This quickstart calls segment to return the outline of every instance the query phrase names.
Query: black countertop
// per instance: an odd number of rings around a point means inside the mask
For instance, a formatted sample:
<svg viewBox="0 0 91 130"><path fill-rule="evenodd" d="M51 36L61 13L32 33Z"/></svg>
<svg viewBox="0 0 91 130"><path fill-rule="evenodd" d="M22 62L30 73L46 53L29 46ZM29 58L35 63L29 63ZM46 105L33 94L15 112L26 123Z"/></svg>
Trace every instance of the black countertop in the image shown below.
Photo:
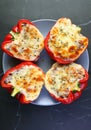
<svg viewBox="0 0 91 130"><path fill-rule="evenodd" d="M83 92L81 97L70 105L64 105L60 103L61 104L50 106L42 106L30 104L26 105L20 104L16 99L11 97L9 93L4 89L0 87L0 130L69 130L91 130L91 63L89 66L89 76L90 74L88 85L86 89ZM1 0L0 3L0 42L2 42L5 36L10 30L12 26L16 24L19 19L23 18L30 19L31 21L39 19L53 19L57 20L57 19L62 17L66 17L70 18L73 22L74 23L81 26L82 28L82 33L89 38L89 44L88 48L89 58L89 62L90 64L91 54L91 44L90 46L91 38L91 0L38 0ZM2 52L0 49L0 70L1 76L3 71L2 68Z"/></svg>

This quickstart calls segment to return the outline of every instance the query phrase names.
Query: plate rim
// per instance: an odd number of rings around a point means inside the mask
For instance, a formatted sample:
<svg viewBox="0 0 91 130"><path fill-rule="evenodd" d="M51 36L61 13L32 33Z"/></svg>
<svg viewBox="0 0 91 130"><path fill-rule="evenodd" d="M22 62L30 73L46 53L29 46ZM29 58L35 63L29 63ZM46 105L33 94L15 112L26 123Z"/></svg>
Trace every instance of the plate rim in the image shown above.
<svg viewBox="0 0 91 130"><path fill-rule="evenodd" d="M33 22L40 22L47 21L52 22L56 22L56 20L54 19L37 19L32 21Z"/></svg>

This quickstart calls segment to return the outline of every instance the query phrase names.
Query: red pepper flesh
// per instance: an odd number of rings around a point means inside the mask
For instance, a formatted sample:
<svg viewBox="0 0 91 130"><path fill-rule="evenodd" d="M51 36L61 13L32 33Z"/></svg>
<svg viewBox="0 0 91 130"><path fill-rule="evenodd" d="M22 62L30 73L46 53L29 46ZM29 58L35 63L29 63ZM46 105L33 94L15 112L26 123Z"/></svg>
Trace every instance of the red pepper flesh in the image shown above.
<svg viewBox="0 0 91 130"><path fill-rule="evenodd" d="M76 56L74 58L74 55L68 58L65 58L61 56L61 54L58 56L57 57L51 49L50 49L49 45L49 41L51 38L50 39L51 33L51 31L57 22L56 20L56 22L52 28L51 28L44 41L44 45L46 50L51 58L56 61L63 64L68 64L78 59L80 56L86 49L88 45L88 39L86 36L83 41L78 41L79 43L83 42L81 43L87 43L85 44L84 45L84 46L83 50L82 50L78 52L76 52ZM60 23L64 23L66 19L67 21L67 18L61 18L60 21ZM53 36L56 37L56 35ZM54 44L56 44L55 41ZM61 40L61 35L60 38ZM72 51L74 51L73 49ZM55 33L55 30L54 31ZM56 31L56 33L57 33L57 32ZM56 38L55 37L55 39L56 39ZM65 38L64 37L64 39L65 39ZM60 45L61 47L61 44ZM55 46L54 45L54 47L55 47Z"/></svg>
<svg viewBox="0 0 91 130"><path fill-rule="evenodd" d="M10 48L6 48L6 46L11 45L9 44L13 43L14 40L16 40L12 33L12 32L16 34L17 34L17 38L19 34L22 35L20 34L22 30L22 26L25 24L28 24L34 26L37 30L37 27L30 21L26 19L20 19L17 24L17 25L14 26L9 34L5 35L7 36L5 37L3 42L2 43L1 47L4 52L9 55L20 60L25 61L37 61L39 58L40 54L36 55L37 56L33 58L35 59L31 59L30 56L30 52L28 52L28 50L31 51L31 49L29 50L30 47L28 48L29 47L25 48L24 52L25 50L24 54L19 52L19 53L18 55L18 51L17 53L18 49L16 51L16 47L13 54L12 49L10 52ZM40 48L39 51L40 53L43 49L42 47L40 52ZM19 54L23 54L23 56L20 56ZM31 33L30 35L32 35ZM18 47L18 45L16 46ZM41 35L42 37L42 34ZM22 47L23 49L23 46Z"/></svg>
<svg viewBox="0 0 91 130"><path fill-rule="evenodd" d="M54 94L49 91L50 95L56 100L64 104L69 104L76 100L82 95L82 91L87 87L88 83L89 75L87 71L87 69L86 71L83 67L85 73L83 74L85 75L83 79L79 80L78 84L79 82L79 86L80 90L75 90L74 88L74 91L70 91L67 97L65 97L65 98L61 96L59 97L58 97Z"/></svg>
<svg viewBox="0 0 91 130"><path fill-rule="evenodd" d="M9 74L10 74L16 70L18 70L27 65L28 66L32 66L30 65L37 67L39 71L40 70L43 74L42 76L44 76L44 72L35 64L31 62L23 62L18 65L12 68L11 68L8 70L7 71L3 76L1 80L1 85L4 89L5 88L12 94L13 90L13 87L11 83L6 83L5 80ZM16 95L16 97L20 102L24 104L31 103L32 101L26 98L26 97L20 90L18 94L16 91L15 95L13 92L14 95L15 97ZM30 78L31 78L31 77L30 76ZM12 95L12 96L13 96L13 95Z"/></svg>

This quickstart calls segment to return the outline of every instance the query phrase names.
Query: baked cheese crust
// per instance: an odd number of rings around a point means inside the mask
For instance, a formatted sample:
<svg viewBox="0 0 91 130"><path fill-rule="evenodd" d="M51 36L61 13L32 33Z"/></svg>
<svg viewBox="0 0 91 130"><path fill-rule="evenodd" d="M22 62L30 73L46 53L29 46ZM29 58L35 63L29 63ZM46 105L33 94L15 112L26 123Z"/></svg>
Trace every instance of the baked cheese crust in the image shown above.
<svg viewBox="0 0 91 130"><path fill-rule="evenodd" d="M66 59L75 59L87 48L88 44L88 39L79 32L81 32L81 28L71 23L71 20L67 18L61 18L61 20L60 18L52 28L50 31L50 37L48 41L48 46L50 50L51 50L55 57Z"/></svg>
<svg viewBox="0 0 91 130"><path fill-rule="evenodd" d="M44 73L39 68L32 65L27 66L26 64L25 66L17 70L12 71L14 72L9 73L9 74L6 78L4 82L7 84L13 85L12 86L13 88L19 92L25 95L26 99L32 101L36 99L39 95L44 83Z"/></svg>
<svg viewBox="0 0 91 130"><path fill-rule="evenodd" d="M44 47L44 39L42 35L36 27L32 25L28 24L23 24L22 27L22 29L20 33L15 33L12 31L9 33L13 36L14 40L13 39L12 43L9 44L9 42L6 46L6 49L11 53L12 53L14 57L19 58L26 61L34 61L40 54Z"/></svg>
<svg viewBox="0 0 91 130"><path fill-rule="evenodd" d="M68 97L70 91L80 91L79 81L85 77L85 72L82 66L78 64L74 63L73 63L66 65L62 65L56 62L57 63L53 64L53 66L47 71L45 79L45 86L48 91L52 94L56 96L58 98L60 97L67 98L67 95Z"/></svg>

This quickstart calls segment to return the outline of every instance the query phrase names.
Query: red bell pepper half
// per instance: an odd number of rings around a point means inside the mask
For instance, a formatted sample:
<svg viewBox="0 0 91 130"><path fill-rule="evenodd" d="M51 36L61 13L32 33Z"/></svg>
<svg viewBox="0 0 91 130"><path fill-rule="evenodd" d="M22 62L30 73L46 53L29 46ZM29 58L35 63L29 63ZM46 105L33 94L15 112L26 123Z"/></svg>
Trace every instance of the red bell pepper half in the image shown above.
<svg viewBox="0 0 91 130"><path fill-rule="evenodd" d="M16 97L21 103L25 104L30 103L38 98L39 95L43 86L44 82L44 72L36 65L31 62L23 62L14 67L9 69L4 75L1 80L1 85L2 87L7 89L11 94L12 97L16 96Z"/></svg>
<svg viewBox="0 0 91 130"><path fill-rule="evenodd" d="M78 99L82 94L82 90L83 90L87 87L88 81L85 81L85 79L82 84L81 81L79 86L81 90L79 91L71 91L68 96L67 98L63 98L63 97L58 98L54 95L50 93L51 96L58 101L64 104L69 104ZM87 75L87 80L88 80L88 76Z"/></svg>
<svg viewBox="0 0 91 130"><path fill-rule="evenodd" d="M2 46L1 46L3 51L9 55L15 58L25 61L37 61L40 55L40 54L44 47L44 40L43 36L35 25L30 21L26 19L20 19L17 24L18 25L15 25L12 29L9 34L6 35L3 42L2 41Z"/></svg>
<svg viewBox="0 0 91 130"><path fill-rule="evenodd" d="M63 18L59 18L61 19L57 20L53 27L51 28L44 41L44 45L46 50L51 58L56 61L63 64L68 64L74 61L79 58L81 54L85 51L88 45L88 38L84 36L81 34L80 33L81 30L80 27L77 27L72 24L70 20L71 19ZM78 29L76 30L78 31L73 31L69 29L72 28L74 30ZM63 25L63 27L60 26ZM58 24L59 26L56 25ZM77 38L76 36L77 34Z"/></svg>
<svg viewBox="0 0 91 130"><path fill-rule="evenodd" d="M50 79L51 75L49 75L51 73L48 73L49 76L50 77L46 80L45 81L46 87L51 96L58 101L64 104L69 104L76 100L77 99L81 96L83 90L87 87L88 83L89 75L87 71L83 68L84 72L84 75L83 79L82 79L78 81L77 80L77 85L73 87L75 88L72 88L72 90L70 90L68 94L66 96L60 95L61 96L57 95L59 96L56 95L57 91L56 89L56 85L57 85L59 84L55 84L54 85L55 87L50 86L52 87L50 89L48 84L50 84L48 83L52 84L52 80L53 80L53 83L56 83L56 81L52 79L51 78ZM58 74L54 71L56 71L56 67L54 67L53 73L56 73L56 75ZM60 80L57 81L60 85L61 83L60 82L62 81L58 82ZM70 81L66 81L69 83L70 83ZM65 81L64 84L65 85L66 85ZM64 78L67 80L69 79ZM54 90L55 92L56 93L53 92ZM63 87L65 88L64 85ZM56 77L55 78L56 80ZM70 78L71 80L71 77Z"/></svg>

